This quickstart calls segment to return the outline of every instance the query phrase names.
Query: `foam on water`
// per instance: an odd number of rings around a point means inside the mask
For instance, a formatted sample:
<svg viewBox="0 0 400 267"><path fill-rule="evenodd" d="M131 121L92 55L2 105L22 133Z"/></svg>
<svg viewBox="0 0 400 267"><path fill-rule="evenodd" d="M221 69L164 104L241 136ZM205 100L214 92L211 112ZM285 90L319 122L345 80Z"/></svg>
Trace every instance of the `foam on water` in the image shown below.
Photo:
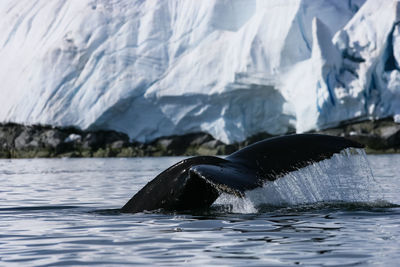
<svg viewBox="0 0 400 267"><path fill-rule="evenodd" d="M314 163L306 167L290 173L272 182L268 181L262 187L246 192L244 198L239 198L235 196L227 194L222 194L214 204L228 206L230 211L236 213L253 213L258 211L258 207L263 205L274 206L293 206L325 202L360 203L371 203L384 197L381 188L374 178L364 150L351 148L344 150L339 154L335 154L329 159Z"/></svg>

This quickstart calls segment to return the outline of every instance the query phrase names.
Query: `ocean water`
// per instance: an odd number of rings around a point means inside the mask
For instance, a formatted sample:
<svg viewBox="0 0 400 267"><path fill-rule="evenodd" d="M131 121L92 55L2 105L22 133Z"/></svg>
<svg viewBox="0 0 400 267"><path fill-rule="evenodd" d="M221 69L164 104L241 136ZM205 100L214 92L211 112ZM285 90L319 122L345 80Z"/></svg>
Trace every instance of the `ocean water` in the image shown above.
<svg viewBox="0 0 400 267"><path fill-rule="evenodd" d="M122 214L117 210L137 191L163 169L182 159L177 157L116 159L36 159L0 160L0 266L121 266L128 265L175 266L179 265L208 266L397 266L400 261L400 155L365 155L359 151L348 151L330 159L290 174L257 190L248 193L243 200L223 194L209 210L175 213L152 213Z"/></svg>

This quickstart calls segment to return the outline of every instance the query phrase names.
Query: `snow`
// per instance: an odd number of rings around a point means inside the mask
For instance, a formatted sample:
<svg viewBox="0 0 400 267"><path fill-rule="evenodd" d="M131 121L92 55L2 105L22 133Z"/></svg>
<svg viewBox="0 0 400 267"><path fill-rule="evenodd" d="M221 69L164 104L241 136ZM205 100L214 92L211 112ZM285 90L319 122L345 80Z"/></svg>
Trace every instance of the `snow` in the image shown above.
<svg viewBox="0 0 400 267"><path fill-rule="evenodd" d="M65 138L64 142L69 143L69 142L73 142L79 140L80 140L82 139L81 135L75 134L71 134L66 138Z"/></svg>
<svg viewBox="0 0 400 267"><path fill-rule="evenodd" d="M226 143L240 141L260 132L282 134L294 129L301 132L334 126L345 120L392 117L398 122L400 114L400 3L395 0L350 0L346 1L278 0L185 1L77 0L66 1L62 0L2 0L0 4L0 14L3 22L0 26L0 78L1 82L0 121L33 124L39 123L60 126L74 126L84 129L111 129L127 133L134 141L151 141L157 137L203 131Z"/></svg>

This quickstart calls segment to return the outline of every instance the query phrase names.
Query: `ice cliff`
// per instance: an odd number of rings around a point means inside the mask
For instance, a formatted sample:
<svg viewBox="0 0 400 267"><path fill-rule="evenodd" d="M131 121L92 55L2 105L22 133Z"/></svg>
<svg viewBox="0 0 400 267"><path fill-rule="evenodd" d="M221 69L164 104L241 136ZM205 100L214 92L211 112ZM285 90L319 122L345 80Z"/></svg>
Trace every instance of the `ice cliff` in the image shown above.
<svg viewBox="0 0 400 267"><path fill-rule="evenodd" d="M400 2L392 0L344 0L340 1L320 0L271 0L267 1L245 0L166 1L98 0L1 0L0 5L1 22L0 27L0 121L33 124L39 123L61 126L73 125L85 129L111 129L125 132L134 140L149 141L158 137L202 131L210 133L216 138L227 143L239 141L259 132L279 134L294 130L301 132L334 126L343 121L372 118L393 117L400 122Z"/></svg>

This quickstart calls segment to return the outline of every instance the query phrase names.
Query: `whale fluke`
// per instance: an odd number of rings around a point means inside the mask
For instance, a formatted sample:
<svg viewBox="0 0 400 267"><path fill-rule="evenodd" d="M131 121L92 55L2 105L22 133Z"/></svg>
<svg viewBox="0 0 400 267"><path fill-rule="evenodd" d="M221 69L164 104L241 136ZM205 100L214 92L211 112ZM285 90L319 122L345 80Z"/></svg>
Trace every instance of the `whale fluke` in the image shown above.
<svg viewBox="0 0 400 267"><path fill-rule="evenodd" d="M224 158L209 156L198 156L183 160L170 167L158 175L138 192L122 207L120 211L133 213L160 209L173 211L178 210L188 210L209 207L218 197L223 192L243 196L245 192L262 186L267 181L272 181L290 172L297 170L313 163L329 158L334 154L351 147L356 148L364 148L360 143L340 137L316 134L295 134L267 139L248 146Z"/></svg>

